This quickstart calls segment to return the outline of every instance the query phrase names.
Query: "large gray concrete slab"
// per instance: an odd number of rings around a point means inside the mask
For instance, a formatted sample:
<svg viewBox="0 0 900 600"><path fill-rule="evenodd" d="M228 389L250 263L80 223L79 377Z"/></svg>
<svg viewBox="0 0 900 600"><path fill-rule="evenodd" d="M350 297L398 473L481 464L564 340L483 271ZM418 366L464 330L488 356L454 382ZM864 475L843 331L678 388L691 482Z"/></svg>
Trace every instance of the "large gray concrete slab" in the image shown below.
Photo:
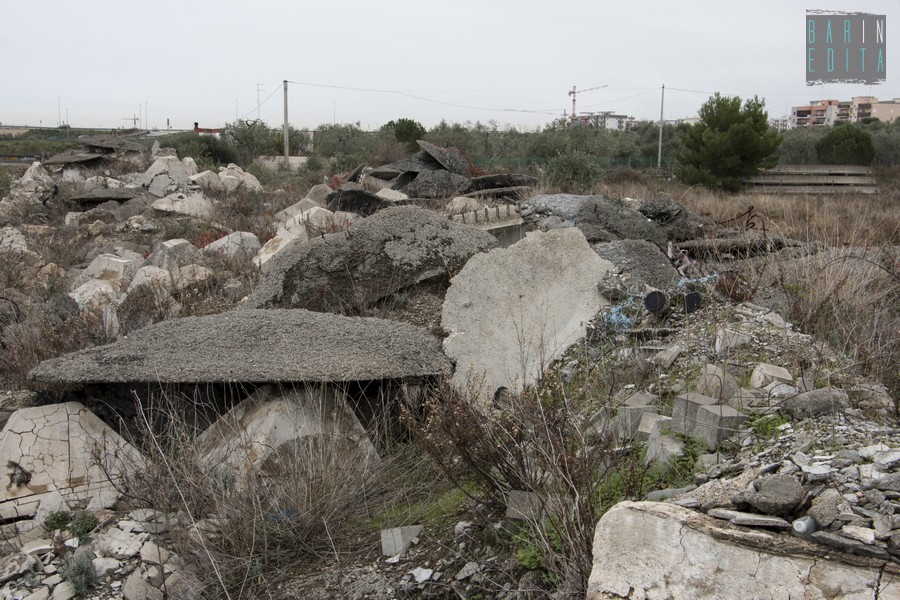
<svg viewBox="0 0 900 600"><path fill-rule="evenodd" d="M299 310L275 310L241 310L213 315L169 320L146 327L115 343L69 354L42 362L28 376L41 382L79 384L113 382L203 383L211 382L364 381L440 375L449 365L441 350L441 342L425 331L412 325L375 318L350 317Z"/></svg>
<svg viewBox="0 0 900 600"><path fill-rule="evenodd" d="M583 337L587 324L607 303L598 290L597 282L613 267L594 253L579 230L571 229L529 233L525 239L509 247L474 256L451 282L443 307L442 326L449 334L444 343L445 353L457 363L453 382L460 387L484 378L478 395L483 399L490 398L501 386L516 392L537 381L550 362Z"/></svg>

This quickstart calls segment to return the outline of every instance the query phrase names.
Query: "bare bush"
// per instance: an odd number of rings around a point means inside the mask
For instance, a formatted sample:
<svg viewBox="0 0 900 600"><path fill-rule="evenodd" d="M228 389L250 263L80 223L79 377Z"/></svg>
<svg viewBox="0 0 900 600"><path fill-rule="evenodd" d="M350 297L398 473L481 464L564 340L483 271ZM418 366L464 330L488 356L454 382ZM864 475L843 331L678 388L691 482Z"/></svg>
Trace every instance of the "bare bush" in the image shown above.
<svg viewBox="0 0 900 600"><path fill-rule="evenodd" d="M600 516L614 503L626 497L634 498L642 495L649 470L638 453L619 449L611 426L612 402L604 392L608 387L595 376L584 372L575 377L576 382L569 386L549 380L542 387L507 397L502 391L492 407L479 401L478 381L473 381L467 389L459 390L446 383L428 400L422 413L409 409L406 417L419 441L449 477L465 490L465 482L474 479L493 503L503 506L511 491L530 492L539 499L540 509L526 519L526 540L541 566L551 574L561 594L584 595L592 564L592 547L594 528Z"/></svg>

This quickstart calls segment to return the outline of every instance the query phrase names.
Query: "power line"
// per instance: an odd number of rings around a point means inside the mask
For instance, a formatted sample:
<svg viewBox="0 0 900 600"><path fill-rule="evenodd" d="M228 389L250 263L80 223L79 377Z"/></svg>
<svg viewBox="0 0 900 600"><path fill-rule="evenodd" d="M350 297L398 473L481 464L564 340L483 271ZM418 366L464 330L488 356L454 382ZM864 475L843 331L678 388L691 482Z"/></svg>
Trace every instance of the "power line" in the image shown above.
<svg viewBox="0 0 900 600"><path fill-rule="evenodd" d="M422 101L436 104L471 110L476 110L496 112L516 112L523 113L556 115L558 113L553 109L538 109L534 110L509 108L498 108L467 105L443 101L416 95L406 91L400 90L389 89L367 88L293 81L288 80L288 83L309 87L335 89L373 93L390 94L398 95L411 98Z"/></svg>

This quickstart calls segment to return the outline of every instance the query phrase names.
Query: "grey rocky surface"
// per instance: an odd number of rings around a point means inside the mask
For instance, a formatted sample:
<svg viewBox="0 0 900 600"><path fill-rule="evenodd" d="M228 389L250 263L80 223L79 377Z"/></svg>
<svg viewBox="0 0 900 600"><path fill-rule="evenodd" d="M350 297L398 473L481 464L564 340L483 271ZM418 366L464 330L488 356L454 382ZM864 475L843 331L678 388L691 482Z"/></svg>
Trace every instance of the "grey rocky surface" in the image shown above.
<svg viewBox="0 0 900 600"><path fill-rule="evenodd" d="M463 266L472 256L496 246L496 239L489 234L468 226L452 223L433 212L416 207L406 206L386 209L355 223L346 231L315 239L305 244L294 244L279 252L269 263L250 299L250 305L257 307L286 307L339 312L360 310L403 288L436 276L450 276Z"/></svg>
<svg viewBox="0 0 900 600"><path fill-rule="evenodd" d="M112 344L85 350L45 361L29 374L36 381L73 384L100 382L298 382L359 381L432 376L442 373L447 366L439 341L423 330L407 324L371 318L354 318L302 310L240 310L215 315L168 320L142 329Z"/></svg>

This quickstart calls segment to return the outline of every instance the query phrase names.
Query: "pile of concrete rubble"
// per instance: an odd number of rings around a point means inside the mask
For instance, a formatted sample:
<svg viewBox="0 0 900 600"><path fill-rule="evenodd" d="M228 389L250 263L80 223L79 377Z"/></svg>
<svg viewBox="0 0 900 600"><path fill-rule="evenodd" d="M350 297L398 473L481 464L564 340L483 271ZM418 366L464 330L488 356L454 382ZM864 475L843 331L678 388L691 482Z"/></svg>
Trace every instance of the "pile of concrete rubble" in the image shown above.
<svg viewBox="0 0 900 600"><path fill-rule="evenodd" d="M0 523L6 543L0 565L3 598L71 598L75 591L59 574L64 547L89 556L110 598L202 597L202 582L188 560L166 549L167 527L189 527L183 516L142 509L124 516L111 512L121 499L121 482L145 460L116 423L136 416L133 399L155 385L243 390L218 408L186 411L198 432L196 447L239 482L262 472L277 477L279 449L316 435L341 439L354 461L379 460L365 427L367 420L449 376L458 387L479 380L478 397L486 406L502 391L516 393L536 383L553 367L563 377L575 367L570 350L603 328L619 338L622 357L649 365L659 374L654 388L622 390L603 413L624 447L643 447L652 464L681 464L699 443L704 449L693 486L654 492L646 502L615 505L597 525L590 598L649 594L665 582L662 596L687 597L701 586L707 597L725 597L739 584L751 597L804 595L804 589L826 597L900 596L894 579L900 572L900 431L892 425L894 405L884 388L867 381L839 388L829 375L845 371L840 358L797 331L769 306L723 303L711 286L709 268L739 257L816 250L763 231L728 229L691 214L664 193L644 200L564 195L533 195L534 178L513 174L473 177L461 152L420 142L420 152L393 164L355 170L335 190L322 183L271 216L271 239L233 230L202 247L184 238L163 236L169 219L188 219L213 227L217 207L230 194L262 191L259 180L236 165L199 173L194 161L155 147L150 164L135 148L99 146L30 167L0 204L0 255L30 270L29 284L47 296L62 282L66 290L40 308L58 315L95 315L112 343L45 360L28 375L34 386L64 386L75 401L41 406L33 395L9 394L0 440L7 471L0 481ZM97 243L78 269L64 270L41 255L40 241L53 232L48 224L21 223L23 213L49 213L63 183L78 189L66 197L65 227ZM391 301L430 285L440 290L429 330L392 318ZM51 513L91 511L103 517L88 541L44 528ZM1 290L0 333L28 325L24 313L31 302L22 290ZM184 295L212 290L229 298L233 310L205 316L182 316ZM489 566L476 560L444 564L458 593ZM411 565L395 589L423 590L438 580L435 569ZM383 532L384 553L401 562L418 530ZM221 266L221 258L240 259L258 271L254 286ZM124 160L142 169L114 177L100 165ZM510 504L530 506L528 498L511 495ZM97 451L118 460L100 467ZM389 319L368 317L378 307Z"/></svg>

